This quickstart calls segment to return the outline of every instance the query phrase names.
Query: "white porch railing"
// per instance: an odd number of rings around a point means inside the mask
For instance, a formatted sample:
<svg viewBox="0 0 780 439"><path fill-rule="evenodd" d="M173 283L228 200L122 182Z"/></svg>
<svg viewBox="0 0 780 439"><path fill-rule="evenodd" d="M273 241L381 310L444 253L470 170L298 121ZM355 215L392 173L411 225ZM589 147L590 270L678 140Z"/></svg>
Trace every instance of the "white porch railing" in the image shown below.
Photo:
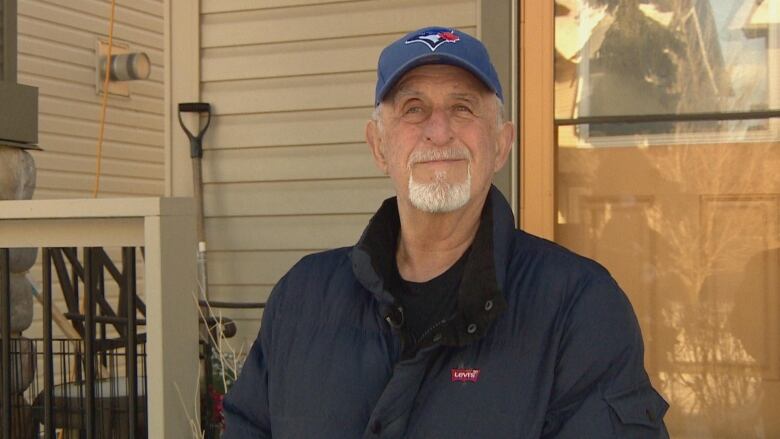
<svg viewBox="0 0 780 439"><path fill-rule="evenodd" d="M127 199L100 199L0 201L0 248L37 247L145 247L144 278L146 310L147 400L148 437L161 438L184 438L192 436L189 417L197 413L198 353L198 309L196 303L196 245L194 204L191 198L131 198Z"/></svg>

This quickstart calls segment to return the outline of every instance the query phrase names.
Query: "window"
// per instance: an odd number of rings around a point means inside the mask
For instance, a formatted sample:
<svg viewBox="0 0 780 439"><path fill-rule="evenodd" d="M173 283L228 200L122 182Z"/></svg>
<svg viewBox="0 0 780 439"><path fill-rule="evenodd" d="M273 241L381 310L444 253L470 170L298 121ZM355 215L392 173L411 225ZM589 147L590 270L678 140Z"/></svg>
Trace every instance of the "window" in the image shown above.
<svg viewBox="0 0 780 439"><path fill-rule="evenodd" d="M685 115L705 113L746 113L780 109L780 34L777 15L780 4L775 0L595 0L589 1L563 0L556 3L556 119L610 116L643 115ZM561 131L561 144L585 146L618 146L638 141L648 145L676 143L706 143L714 141L760 141L776 137L780 129L777 122L759 118L725 121L691 121L684 123L668 120L629 125L617 123L570 127Z"/></svg>
<svg viewBox="0 0 780 439"><path fill-rule="evenodd" d="M555 87L557 142L555 189L557 218L555 240L605 265L625 290L638 316L646 345L646 367L653 383L671 404L666 421L673 438L719 439L780 437L780 308L780 20L780 0L556 0Z"/></svg>

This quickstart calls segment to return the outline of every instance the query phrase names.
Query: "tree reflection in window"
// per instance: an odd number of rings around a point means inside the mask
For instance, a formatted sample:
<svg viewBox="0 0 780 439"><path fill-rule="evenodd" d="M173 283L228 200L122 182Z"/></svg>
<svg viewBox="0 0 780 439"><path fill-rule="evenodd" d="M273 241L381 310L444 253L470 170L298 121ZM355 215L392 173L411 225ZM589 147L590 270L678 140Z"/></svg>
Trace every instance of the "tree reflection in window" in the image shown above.
<svg viewBox="0 0 780 439"><path fill-rule="evenodd" d="M674 114L764 110L778 105L771 105L770 80L778 73L776 63L777 33L770 30L775 18L765 19L763 10L770 0L610 0L559 0L556 4L556 117L641 115L646 114ZM766 128L764 120L735 122L698 122L694 124L655 123L637 124L602 124L583 128L578 134L585 137L732 130L748 131ZM570 92L576 96L569 105L565 103L567 86L576 89Z"/></svg>

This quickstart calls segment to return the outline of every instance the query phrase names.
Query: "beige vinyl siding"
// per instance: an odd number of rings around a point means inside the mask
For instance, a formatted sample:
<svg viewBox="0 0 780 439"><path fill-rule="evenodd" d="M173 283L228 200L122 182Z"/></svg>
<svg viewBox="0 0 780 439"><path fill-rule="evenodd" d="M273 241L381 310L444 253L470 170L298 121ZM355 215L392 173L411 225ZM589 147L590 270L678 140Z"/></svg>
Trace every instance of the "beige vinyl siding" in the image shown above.
<svg viewBox="0 0 780 439"><path fill-rule="evenodd" d="M376 169L364 140L365 123L371 115L378 53L387 44L410 30L432 24L445 24L476 34L479 4L476 0L446 1L379 0L366 1L288 0L257 2L249 0L205 0L201 2L200 100L211 103L215 116L205 140L203 166L205 223L209 252L209 280L212 299L246 301L264 301L279 278L302 257L313 252L353 244L383 199L394 194L388 179ZM229 315L239 320L240 341L250 345L259 324L257 311L229 311Z"/></svg>
<svg viewBox="0 0 780 439"><path fill-rule="evenodd" d="M39 87L39 145L44 151L33 152L38 171L35 198L81 198L91 197L96 167L96 147L99 129L101 98L95 91L95 51L98 38L107 39L111 3L104 0L26 0L18 2L18 83ZM114 40L130 46L131 51L143 51L149 55L152 65L150 79L129 82L130 97L110 95L106 117L100 187L100 197L159 196L164 192L164 92L163 80L164 8L163 1L143 0L118 0L115 13Z"/></svg>

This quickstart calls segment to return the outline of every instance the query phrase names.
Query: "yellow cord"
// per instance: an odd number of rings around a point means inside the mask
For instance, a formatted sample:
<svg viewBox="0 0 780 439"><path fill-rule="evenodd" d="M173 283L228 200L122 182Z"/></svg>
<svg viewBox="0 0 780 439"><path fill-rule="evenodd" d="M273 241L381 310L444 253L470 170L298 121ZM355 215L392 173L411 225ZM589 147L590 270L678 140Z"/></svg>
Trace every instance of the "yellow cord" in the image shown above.
<svg viewBox="0 0 780 439"><path fill-rule="evenodd" d="M92 196L98 198L101 172L102 148L104 136L106 112L109 92L108 93L110 79L111 59L113 44L113 32L115 17L115 12L116 0L112 0L111 4L110 17L108 36L108 45L106 57L106 64L105 75L103 83L103 93L101 107L101 112L99 128L99 132L96 151L96 169L94 185Z"/></svg>
<svg viewBox="0 0 780 439"><path fill-rule="evenodd" d="M92 197L97 199L99 191L99 183L101 172L102 146L103 142L105 125L105 120L108 98L108 90L110 78L111 57L113 44L113 30L115 18L115 10L116 0L112 0L111 4L110 17L108 36L108 46L106 58L106 69L103 84L103 93L101 107L101 112L96 152L96 169L94 185ZM80 308L83 314L86 309L86 294L82 300ZM63 439L63 433L61 430L58 435L58 439ZM73 366L72 371L77 370ZM70 379L76 379L72 375Z"/></svg>

